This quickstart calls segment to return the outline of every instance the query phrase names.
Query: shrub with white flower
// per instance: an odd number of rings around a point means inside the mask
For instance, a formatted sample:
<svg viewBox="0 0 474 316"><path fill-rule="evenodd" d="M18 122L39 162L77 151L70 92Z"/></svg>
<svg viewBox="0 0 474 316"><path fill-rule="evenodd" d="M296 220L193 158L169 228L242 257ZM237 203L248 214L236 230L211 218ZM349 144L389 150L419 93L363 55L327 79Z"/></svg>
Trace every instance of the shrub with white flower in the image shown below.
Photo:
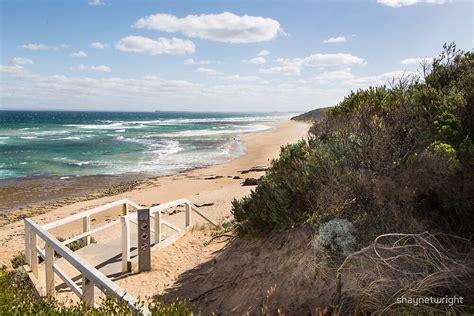
<svg viewBox="0 0 474 316"><path fill-rule="evenodd" d="M334 252L341 252L345 256L349 255L352 252L356 242L355 234L356 230L353 224L349 221L345 219L334 219L325 223L320 226L318 234L314 237L313 241L313 245L316 249L323 248L328 249Z"/></svg>

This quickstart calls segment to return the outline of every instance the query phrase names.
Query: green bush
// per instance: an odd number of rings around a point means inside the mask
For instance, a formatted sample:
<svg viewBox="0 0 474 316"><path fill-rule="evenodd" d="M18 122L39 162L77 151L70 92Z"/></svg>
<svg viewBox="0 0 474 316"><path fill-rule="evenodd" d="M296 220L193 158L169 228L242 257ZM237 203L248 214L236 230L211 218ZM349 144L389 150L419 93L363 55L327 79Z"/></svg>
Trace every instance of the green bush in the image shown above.
<svg viewBox="0 0 474 316"><path fill-rule="evenodd" d="M425 78L406 77L391 87L384 86L353 92L338 105L328 110L326 118L310 127L310 139L282 147L279 158L272 161L270 169L250 195L232 203L239 234L258 234L276 229L282 230L304 223L311 223L317 231L321 224L337 218L344 218L353 223L358 233L356 237L359 246L368 244L379 234L392 231L415 232L432 229L469 236L474 225L474 157L473 133L474 129L474 53L458 51L454 44L444 45L444 50L425 71Z"/></svg>
<svg viewBox="0 0 474 316"><path fill-rule="evenodd" d="M53 299L38 299L33 292L27 275L18 271L7 273L0 270L0 315L92 315L136 315L140 314L136 310L129 307L122 301L118 301L112 298L107 298L96 308L89 307L82 303L65 305L60 303ZM192 307L186 300L177 300L169 304L164 304L157 301L151 301L148 305L149 309L153 315L193 315Z"/></svg>

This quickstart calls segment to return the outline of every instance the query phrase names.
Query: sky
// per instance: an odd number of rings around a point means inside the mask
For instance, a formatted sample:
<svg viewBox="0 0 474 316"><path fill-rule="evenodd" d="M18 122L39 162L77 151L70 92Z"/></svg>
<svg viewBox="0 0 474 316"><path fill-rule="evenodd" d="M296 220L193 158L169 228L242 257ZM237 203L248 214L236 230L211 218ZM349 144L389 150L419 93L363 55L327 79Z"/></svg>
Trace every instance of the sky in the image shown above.
<svg viewBox="0 0 474 316"><path fill-rule="evenodd" d="M419 74L421 61L428 61L440 52L444 43L455 41L459 49L473 50L473 3L466 0L312 0L253 0L230 1L192 0L90 0L48 1L0 0L0 109L143 111L165 110L186 111L303 111L337 104L351 91L376 85L389 84L394 78Z"/></svg>

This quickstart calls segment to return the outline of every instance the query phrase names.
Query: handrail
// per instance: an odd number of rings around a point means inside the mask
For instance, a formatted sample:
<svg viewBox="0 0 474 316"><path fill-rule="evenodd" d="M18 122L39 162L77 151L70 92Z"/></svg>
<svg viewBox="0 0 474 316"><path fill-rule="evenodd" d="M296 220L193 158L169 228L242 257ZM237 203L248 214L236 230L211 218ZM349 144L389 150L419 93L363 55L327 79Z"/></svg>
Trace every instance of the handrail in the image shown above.
<svg viewBox="0 0 474 316"><path fill-rule="evenodd" d="M176 206L188 203L190 203L190 201L186 199L179 199L173 201L158 205L159 206L153 206L149 208L150 212L150 215L159 211L160 211ZM136 214L129 214L121 217L125 219L124 220L128 221L131 219L136 217Z"/></svg>
<svg viewBox="0 0 474 316"><path fill-rule="evenodd" d="M106 294L112 295L119 299L123 300L127 305L135 309L139 309L144 315L149 315L150 312L146 306L140 308L137 300L108 278L101 272L78 256L71 250L47 232L48 231L29 218L25 218L24 221L25 227L28 227L30 238L33 234L35 241L37 236L44 240L47 248L52 249L53 258L48 257L48 251L46 251L46 268L48 268L48 260L52 270L55 264L51 261L54 259L54 251L62 257L78 270L80 271L84 278L84 283L82 292L83 296L92 294L92 302L93 298L94 286L96 286ZM37 253L36 245L30 245L30 249L34 249L34 253ZM38 258L30 258L37 262ZM53 280L53 287L54 285L54 278ZM49 286L47 280L47 287Z"/></svg>
<svg viewBox="0 0 474 316"><path fill-rule="evenodd" d="M130 205L136 209L142 208L141 206L133 202L128 199L122 199L117 201L113 202L94 208L90 210L71 215L65 218L60 219L56 221L48 223L42 226L43 229L48 230L72 222L76 221L85 217L93 215L109 209L121 205L126 204Z"/></svg>
<svg viewBox="0 0 474 316"><path fill-rule="evenodd" d="M166 209L180 205L186 204L190 205L190 206L196 213L209 222L214 225L217 226L217 225L213 220L206 216L200 211L199 210L197 206L193 204L190 200L184 198L172 201L157 206L149 207L150 215L152 215L155 213L160 212ZM137 216L136 214L127 214L129 215L122 216L122 220L128 221Z"/></svg>
<svg viewBox="0 0 474 316"><path fill-rule="evenodd" d="M90 236L97 233L98 232L109 228L120 223L120 220L115 220L108 223L91 230L82 233L78 235L72 237L64 241L62 241L62 244L67 245L73 242L88 236Z"/></svg>

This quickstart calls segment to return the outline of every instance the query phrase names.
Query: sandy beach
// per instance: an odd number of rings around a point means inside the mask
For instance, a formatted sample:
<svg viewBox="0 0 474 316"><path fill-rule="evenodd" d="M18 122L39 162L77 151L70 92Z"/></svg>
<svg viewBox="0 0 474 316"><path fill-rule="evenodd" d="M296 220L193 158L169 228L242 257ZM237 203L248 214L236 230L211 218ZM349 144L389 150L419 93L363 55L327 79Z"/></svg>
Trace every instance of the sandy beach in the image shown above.
<svg viewBox="0 0 474 316"><path fill-rule="evenodd" d="M157 203L163 203L180 198L187 198L196 204L201 206L206 213L218 221L228 220L231 216L231 200L248 195L254 186L242 186L242 182L247 178L258 178L263 175L265 171L251 171L252 168L264 169L272 158L278 156L280 146L297 141L306 136L309 124L291 121L277 121L270 124L276 128L263 132L245 135L242 139L246 149L245 154L229 162L204 168L192 170L170 176L142 180L135 186L131 186L131 190L111 195L94 198L89 195L85 198L78 198L62 200L56 196L60 202L26 208L12 212L12 216L24 217L28 214L34 214L35 208L41 214L33 216L33 219L39 223L49 222L69 215L123 198L127 198L144 206L150 206ZM21 220L4 225L0 230L0 261L7 263L14 255L23 250L23 224Z"/></svg>

